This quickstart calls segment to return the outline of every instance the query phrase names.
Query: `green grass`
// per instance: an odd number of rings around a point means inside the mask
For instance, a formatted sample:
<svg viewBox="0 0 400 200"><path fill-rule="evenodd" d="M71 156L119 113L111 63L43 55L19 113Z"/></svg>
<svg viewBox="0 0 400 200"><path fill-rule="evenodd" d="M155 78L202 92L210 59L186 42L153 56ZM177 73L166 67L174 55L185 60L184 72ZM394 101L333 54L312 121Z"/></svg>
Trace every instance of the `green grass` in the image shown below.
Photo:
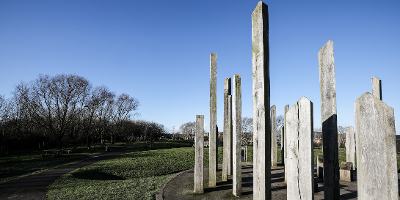
<svg viewBox="0 0 400 200"><path fill-rule="evenodd" d="M133 142L133 148L127 150L130 151L143 151L161 149L179 148L182 147L192 147L194 141L188 141L172 140L166 141L168 140L163 140L154 142L153 147L150 147L150 143L146 143L142 141L139 141Z"/></svg>
<svg viewBox="0 0 400 200"><path fill-rule="evenodd" d="M54 166L44 169L28 173L20 175L10 177L6 178L0 179L0 183L1 183L13 180L24 177L40 173L57 168L73 164L80 162L84 161L83 160L79 160L77 161L71 162L59 165Z"/></svg>
<svg viewBox="0 0 400 200"><path fill-rule="evenodd" d="M78 169L64 175L49 187L48 194L49 199L146 199L155 199L156 192L163 182L177 172L193 168L194 164L194 153L195 149L191 147L175 148L169 149L167 148L190 145L193 144L185 141L163 141L155 144L155 148L160 148L160 149L144 151L137 151L142 150L151 149L148 143L138 142L134 144L133 152L113 158L113 159L101 161L83 168ZM253 162L253 147L248 145L248 161ZM339 149L339 163L345 160L345 149ZM222 164L223 147L218 147L218 163ZM208 166L208 148L204 148L204 165ZM317 148L313 150L315 162L318 155L322 155L322 150ZM278 147L278 162L281 162L280 154L282 153Z"/></svg>
<svg viewBox="0 0 400 200"><path fill-rule="evenodd" d="M27 169L39 167L62 161L68 160L76 158L83 158L87 156L98 154L104 152L104 148L99 145L93 146L96 148L87 150L86 145L77 146L80 152L73 153L69 154L63 154L63 156L57 157L42 157L43 150L34 149L14 151L10 151L10 155L0 157L0 175ZM164 141L160 142L155 142L154 146L151 149L149 143L141 142L134 142L134 148L127 150L132 151L141 151L155 149L161 149L179 147L185 146L188 147L192 146L193 141ZM126 143L117 143L113 144L109 143L106 143L102 146L109 146L112 151L118 148L124 147ZM0 182L4 182L6 180L0 179Z"/></svg>
<svg viewBox="0 0 400 200"><path fill-rule="evenodd" d="M87 156L97 154L101 151L92 151L75 153L67 154L63 154L63 156L55 157L42 157L43 150L30 150L32 151L19 152L16 154L9 155L1 157L0 162L0 174L6 174L8 173L32 168L47 165L53 163L76 158L82 158Z"/></svg>
<svg viewBox="0 0 400 200"><path fill-rule="evenodd" d="M346 162L346 150L344 149L339 149L338 152L339 166L341 163L342 162ZM318 163L317 162L317 156L323 156L322 149L320 148L314 148L314 164Z"/></svg>
<svg viewBox="0 0 400 200"><path fill-rule="evenodd" d="M61 177L49 187L48 194L49 199L122 199L155 199L156 192L163 182L174 174L181 171L194 168L194 157L195 149L191 147L194 142L182 141L165 141L154 144L157 150L137 151L150 148L148 143L138 142L134 142L134 147L130 150L135 152L133 152L119 156L109 160L104 160L66 174ZM223 147L218 147L218 163L222 165L223 159ZM204 150L204 166L208 166L209 156L209 151L206 147ZM252 163L252 146L249 146L248 151L249 156L248 161ZM172 148L170 147L191 146L180 148Z"/></svg>
<svg viewBox="0 0 400 200"><path fill-rule="evenodd" d="M177 172L193 168L194 164L194 148L188 147L180 148L153 150L138 152L133 152L119 156L115 158L98 162L93 164L76 170L66 174L61 177L48 188L48 195L49 199L138 199L155 199L156 192L163 182Z"/></svg>

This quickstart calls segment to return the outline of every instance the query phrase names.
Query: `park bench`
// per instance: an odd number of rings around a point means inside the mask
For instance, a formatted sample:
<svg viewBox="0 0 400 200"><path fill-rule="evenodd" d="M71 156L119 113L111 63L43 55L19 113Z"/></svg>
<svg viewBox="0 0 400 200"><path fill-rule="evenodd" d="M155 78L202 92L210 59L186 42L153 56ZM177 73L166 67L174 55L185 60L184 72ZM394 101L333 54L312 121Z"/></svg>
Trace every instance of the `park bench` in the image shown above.
<svg viewBox="0 0 400 200"><path fill-rule="evenodd" d="M76 147L72 147L74 148L63 148L62 151L68 153L69 154L70 153L74 153L76 151Z"/></svg>
<svg viewBox="0 0 400 200"><path fill-rule="evenodd" d="M42 150L46 153L42 154L43 157L54 157L61 156L63 151L64 150L54 149L51 149L47 150Z"/></svg>

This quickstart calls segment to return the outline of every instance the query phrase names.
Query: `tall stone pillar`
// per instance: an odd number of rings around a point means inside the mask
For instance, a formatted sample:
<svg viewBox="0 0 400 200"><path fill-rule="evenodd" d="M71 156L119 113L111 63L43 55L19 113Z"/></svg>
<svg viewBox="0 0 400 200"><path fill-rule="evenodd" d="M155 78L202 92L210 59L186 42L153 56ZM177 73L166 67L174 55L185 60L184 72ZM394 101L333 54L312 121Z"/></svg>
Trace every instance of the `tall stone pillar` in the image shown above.
<svg viewBox="0 0 400 200"><path fill-rule="evenodd" d="M229 134L231 139L230 140L230 157L230 161L228 169L228 175L232 175L233 173L233 139L233 133L232 126L233 128L232 121L232 95L228 95L228 126Z"/></svg>
<svg viewBox="0 0 400 200"><path fill-rule="evenodd" d="M216 166L215 170L218 171L218 158L219 160L218 155L219 138L219 134L218 136L219 132L218 126L216 126Z"/></svg>
<svg viewBox="0 0 400 200"><path fill-rule="evenodd" d="M372 94L378 98L378 99L382 100L382 88L381 81L380 79L373 76L371 79L372 85Z"/></svg>
<svg viewBox="0 0 400 200"><path fill-rule="evenodd" d="M228 122L229 118L228 116L229 114L228 95L231 95L231 78L229 77L225 79L224 86L224 119L223 140L223 161L222 176L222 180L227 182L228 178L228 172L230 167L231 159L231 148L230 144L232 139L230 134L231 130L230 123Z"/></svg>
<svg viewBox="0 0 400 200"><path fill-rule="evenodd" d="M242 192L242 187L241 166L241 137L242 131L241 127L242 117L241 113L242 113L241 89L241 78L240 74L234 74L233 81L233 109L233 152L234 150L233 157L233 195L240 196Z"/></svg>
<svg viewBox="0 0 400 200"><path fill-rule="evenodd" d="M216 131L217 124L216 126L217 118L217 54L215 53L211 53L210 56L210 121L209 144L209 187L216 187L216 170L218 165L217 164L217 129Z"/></svg>
<svg viewBox="0 0 400 200"><path fill-rule="evenodd" d="M351 126L349 126L346 130L346 141L345 145L346 147L346 162L351 162L353 167L353 170L355 170L355 150L354 133L354 128Z"/></svg>
<svg viewBox="0 0 400 200"><path fill-rule="evenodd" d="M269 67L269 25L268 6L260 1L256 7L252 14L252 79L253 117L253 199L263 200L266 199L271 199L271 147L270 124L270 90Z"/></svg>
<svg viewBox="0 0 400 200"><path fill-rule="evenodd" d="M204 191L203 185L204 179L204 161L203 157L204 151L204 115L196 115L196 119L195 146L195 159L194 180L194 192L197 193L203 193Z"/></svg>
<svg viewBox="0 0 400 200"><path fill-rule="evenodd" d="M287 113L286 131L287 135L287 146L289 150L287 153L287 199L296 200L306 199L310 200L314 199L314 164L313 141L313 103L303 96Z"/></svg>
<svg viewBox="0 0 400 200"><path fill-rule="evenodd" d="M285 144L284 149L284 164L285 162L284 169L284 178L286 185L287 183L287 168L286 164L287 160L287 145L286 128L284 128L284 146ZM287 104L284 108L284 126L286 126L286 114L289 109L289 105Z"/></svg>
<svg viewBox="0 0 400 200"><path fill-rule="evenodd" d="M281 126L280 132L281 134L281 162L284 166L285 165L284 160L285 151L284 146L285 146L284 139L285 135L284 134L284 126Z"/></svg>
<svg viewBox="0 0 400 200"><path fill-rule="evenodd" d="M271 108L271 166L277 166L277 149L276 124L276 107L274 104Z"/></svg>
<svg viewBox="0 0 400 200"><path fill-rule="evenodd" d="M394 113L394 109L375 96L367 92L358 98L354 103L355 128L357 149L357 185L358 199L362 200L371 199L399 199L398 186L397 159L396 154L396 134Z"/></svg>
<svg viewBox="0 0 400 200"><path fill-rule="evenodd" d="M321 113L322 127L323 141L324 183L324 196L325 200L340 199L339 180L338 146L337 119L336 95L335 82L334 48L333 43L330 39L320 50L318 54L319 62L319 77L320 83L321 105Z"/></svg>

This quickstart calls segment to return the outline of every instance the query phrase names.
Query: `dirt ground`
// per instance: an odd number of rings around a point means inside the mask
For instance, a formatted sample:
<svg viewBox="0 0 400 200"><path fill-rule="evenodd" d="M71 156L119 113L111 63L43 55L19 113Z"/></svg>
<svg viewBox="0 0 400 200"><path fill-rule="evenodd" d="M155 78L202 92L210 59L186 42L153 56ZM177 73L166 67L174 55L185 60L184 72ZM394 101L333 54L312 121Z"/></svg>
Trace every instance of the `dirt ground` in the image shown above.
<svg viewBox="0 0 400 200"><path fill-rule="evenodd" d="M204 194L193 194L194 182L194 174L193 170L188 170L174 177L168 182L164 183L165 187L161 187L157 199L173 200L180 199L184 200L187 199L199 200L220 199L253 199L253 167L252 163L242 163L242 194L239 198L232 195L232 176L229 176L227 182L222 182L222 165L219 165L219 169L217 172L217 187L213 188L208 188L208 168L204 169ZM271 195L272 199L282 200L286 199L286 185L284 182L284 170L283 166L271 167ZM354 177L355 181L350 182L340 181L340 191L341 199L357 199L357 181L356 173L354 173ZM318 192L314 192L314 199L324 199L323 179L316 178L315 180L318 184ZM315 166L314 173L316 177L316 168Z"/></svg>

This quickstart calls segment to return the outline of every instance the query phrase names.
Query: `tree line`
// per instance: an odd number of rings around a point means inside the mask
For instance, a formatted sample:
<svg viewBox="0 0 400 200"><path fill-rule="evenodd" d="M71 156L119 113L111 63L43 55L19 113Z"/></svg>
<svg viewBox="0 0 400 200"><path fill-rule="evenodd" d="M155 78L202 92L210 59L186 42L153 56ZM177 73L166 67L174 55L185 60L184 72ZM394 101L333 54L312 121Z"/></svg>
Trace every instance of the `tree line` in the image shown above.
<svg viewBox="0 0 400 200"><path fill-rule="evenodd" d="M60 74L55 76L41 75L36 79L28 83L22 82L16 85L11 98L5 99L5 96L0 96L0 137L1 147L7 146L17 148L28 148L40 146L45 147L50 143L54 143L60 147L70 144L86 143L88 147L95 143L102 142L108 137L113 144L118 137L119 140L130 141L136 140L140 138L152 140L166 132L164 126L154 122L149 122L142 120L132 120L138 114L139 100L124 93L118 96L105 86L93 87L91 83L85 78L80 76Z"/></svg>
<svg viewBox="0 0 400 200"><path fill-rule="evenodd" d="M173 133L173 137L185 140L194 140L195 133L196 129L196 125L195 122L188 122L180 125L180 132ZM252 143L253 135L253 118L243 117L241 122L242 130L242 144L247 144ZM338 148L345 148L346 136L346 130L349 126L338 126ZM280 145L282 138L281 127L284 126L284 115L280 115L276 117L276 135L278 144ZM313 132L314 144L315 147L318 147L322 145L322 132L321 128L314 128ZM223 137L220 133L219 140L223 142ZM207 136L204 140L208 140Z"/></svg>
<svg viewBox="0 0 400 200"><path fill-rule="evenodd" d="M187 122L183 124L182 124L179 129L179 133L173 133L173 137L176 138L187 140L194 140L195 133L196 129L196 123L194 122ZM253 133L253 118L245 117L243 117L242 120L241 124L242 132L242 144L245 144L252 143ZM283 116L281 115L279 116L278 116L276 121L277 125L277 137L279 140L281 136L280 129L282 125L283 127ZM219 138L220 141L223 141L223 137L222 134ZM206 136L205 140L209 139ZM218 131L221 132L223 131Z"/></svg>

